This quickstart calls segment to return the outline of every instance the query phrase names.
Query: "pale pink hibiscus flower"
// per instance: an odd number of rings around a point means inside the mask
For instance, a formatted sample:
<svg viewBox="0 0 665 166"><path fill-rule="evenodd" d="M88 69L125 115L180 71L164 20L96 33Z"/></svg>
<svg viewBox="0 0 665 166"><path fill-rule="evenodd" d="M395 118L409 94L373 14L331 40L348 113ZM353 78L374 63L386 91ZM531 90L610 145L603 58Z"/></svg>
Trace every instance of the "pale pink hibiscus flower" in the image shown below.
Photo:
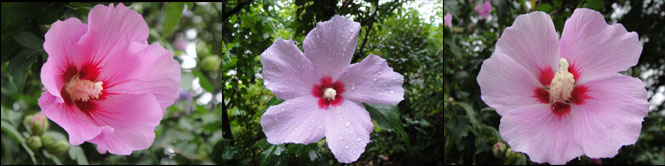
<svg viewBox="0 0 665 166"><path fill-rule="evenodd" d="M634 144L640 135L641 123L647 114L649 105L644 84L641 80L617 73L637 64L642 48L636 32L629 32L620 24L608 25L600 13L589 9L576 9L573 15L566 21L560 41L549 16L541 11L518 16L512 26L505 29L501 37L497 42L495 51L492 56L483 63L477 80L481 89L481 98L502 116L499 128L502 137L515 151L527 153L531 160L539 163L564 164L574 158L583 155L593 158L605 158L614 157L622 146Z"/></svg>
<svg viewBox="0 0 665 166"><path fill-rule="evenodd" d="M444 26L450 27L448 28L452 30L452 15L450 13L446 13L446 15L444 17Z"/></svg>
<svg viewBox="0 0 665 166"><path fill-rule="evenodd" d="M158 44L147 45L148 27L141 15L120 4L116 7L111 3L110 6L97 5L89 12L87 25L75 18L70 18L64 21L55 21L45 36L44 48L49 56L41 71L41 79L45 89L38 102L44 114L50 119L59 125L68 133L69 141L72 145L78 145L86 141L96 144L98 152L127 155L136 150L148 149L155 137L154 128L159 124L166 107L172 104L178 96L178 87L180 80L180 69L178 63L172 58L172 53Z"/></svg>
<svg viewBox="0 0 665 166"><path fill-rule="evenodd" d="M273 144L292 143L304 144L315 143L325 137L330 149L338 161L345 163L355 162L364 151L373 128L369 114L362 105L361 102L396 105L403 99L404 91L402 87L403 79L402 75L393 71L383 58L371 54L359 63L350 64L357 42L357 36L360 29L360 24L342 16L335 16L329 21L321 22L312 30L308 33L303 43L304 53L290 40L277 39L274 44L264 51L262 55L264 85L278 97L286 100L282 103L268 108L261 118L261 125L269 143Z"/></svg>
<svg viewBox="0 0 665 166"><path fill-rule="evenodd" d="M492 7L489 1L485 1L484 3L476 5L475 7L475 11L481 16L484 18L487 18L492 10Z"/></svg>

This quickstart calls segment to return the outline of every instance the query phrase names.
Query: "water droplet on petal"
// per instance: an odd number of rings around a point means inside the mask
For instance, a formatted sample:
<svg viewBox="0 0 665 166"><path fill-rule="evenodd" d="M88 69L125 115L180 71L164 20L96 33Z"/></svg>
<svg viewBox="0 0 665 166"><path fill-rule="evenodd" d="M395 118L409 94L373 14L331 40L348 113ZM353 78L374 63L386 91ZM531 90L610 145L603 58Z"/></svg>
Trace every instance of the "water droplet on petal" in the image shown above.
<svg viewBox="0 0 665 166"><path fill-rule="evenodd" d="M350 127L350 122L347 121L345 124L346 127Z"/></svg>
<svg viewBox="0 0 665 166"><path fill-rule="evenodd" d="M320 125L319 124L318 129L322 129L322 126Z"/></svg>
<svg viewBox="0 0 665 166"><path fill-rule="evenodd" d="M344 146L346 147L344 148L348 150L350 148L348 146Z"/></svg>
<svg viewBox="0 0 665 166"><path fill-rule="evenodd" d="M353 130L350 130L349 133L352 134L354 133Z"/></svg>
<svg viewBox="0 0 665 166"><path fill-rule="evenodd" d="M357 138L356 141L359 142L361 141L361 138Z"/></svg>
<svg viewBox="0 0 665 166"><path fill-rule="evenodd" d="M390 94L394 94L394 91L392 90L390 90Z"/></svg>

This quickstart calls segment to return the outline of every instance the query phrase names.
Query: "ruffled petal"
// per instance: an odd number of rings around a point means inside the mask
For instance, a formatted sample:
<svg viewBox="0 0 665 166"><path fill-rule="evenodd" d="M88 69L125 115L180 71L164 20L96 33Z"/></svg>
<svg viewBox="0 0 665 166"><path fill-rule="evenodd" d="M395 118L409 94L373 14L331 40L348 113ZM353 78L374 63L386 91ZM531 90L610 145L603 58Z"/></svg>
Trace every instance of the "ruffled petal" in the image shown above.
<svg viewBox="0 0 665 166"><path fill-rule="evenodd" d="M589 82L585 84L589 89L588 94L590 98L580 105L573 105L571 113L573 118L574 133L575 139L583 148L586 155L592 158L610 158L616 155L621 146L634 144L637 140L641 131L641 125L645 116L648 114L648 109L650 105L647 100L647 95L644 84L639 79L617 74L613 75L615 76L606 79Z"/></svg>
<svg viewBox="0 0 665 166"><path fill-rule="evenodd" d="M404 99L404 90L402 86L404 78L401 74L394 72L392 68L386 63L385 59L375 55L370 54L361 62L351 65L348 69L338 80L344 83L345 87L345 92L341 95L345 98L353 101L371 103L396 105Z"/></svg>
<svg viewBox="0 0 665 166"><path fill-rule="evenodd" d="M75 105L69 105L62 103L56 102L56 97L52 95L48 92L43 92L39 98L38 103L44 115L64 129L69 135L69 140L70 144L75 145L79 145L86 141L91 139L97 136L101 133L104 128L108 128L109 127L99 126L92 121L89 116L84 113L78 109Z"/></svg>
<svg viewBox="0 0 665 166"><path fill-rule="evenodd" d="M338 161L344 163L350 163L356 161L364 151L370 137L373 127L369 114L363 107L356 103L351 101L344 101L342 105L334 107L326 112L326 122L325 120L326 128L325 135L328 146Z"/></svg>
<svg viewBox="0 0 665 166"><path fill-rule="evenodd" d="M490 58L484 61L478 74L477 81L480 87L481 94L481 98L485 103L494 108L500 115L504 115L515 107L540 103L534 91L542 86L530 72L507 55L501 52L495 52Z"/></svg>
<svg viewBox="0 0 665 166"><path fill-rule="evenodd" d="M552 164L564 164L576 157L583 154L582 148L574 141L573 128L578 126L573 126L570 117L564 117L560 119L551 112L550 108L550 104L535 104L525 106L517 107L512 110L507 111L508 113L502 116L499 128L500 134L505 141L509 144L514 151L526 153L532 161L542 163L546 162Z"/></svg>
<svg viewBox="0 0 665 166"><path fill-rule="evenodd" d="M40 77L47 91L57 98L58 103L63 103L60 91L64 85L63 75L68 67L71 65L81 68L86 57L81 52L80 48L76 43L80 40L82 35L87 32L87 25L81 23L81 21L75 18L71 18L64 21L55 21L45 35L45 41L43 46L49 57L46 63L42 66Z"/></svg>
<svg viewBox="0 0 665 166"><path fill-rule="evenodd" d="M97 149L102 153L106 153L101 150L108 150L111 154L128 155L133 151L147 149L153 142L155 134L154 129L160 122L163 115L159 104L155 98L149 94L138 95L120 94L109 95L104 99L99 100L95 102L97 108L91 114L93 121L97 122L100 126L109 126L102 133L93 139L89 140L89 142L97 144Z"/></svg>
<svg viewBox="0 0 665 166"><path fill-rule="evenodd" d="M335 80L346 70L350 63L357 44L357 37L361 27L359 23L342 16L336 15L331 20L317 23L317 26L308 33L303 43L303 47L305 52L305 56L311 61L318 72L318 77L330 76Z"/></svg>
<svg viewBox="0 0 665 166"><path fill-rule="evenodd" d="M284 102L278 105L269 107L267 111L263 114L260 122L264 133L267 137L267 141L272 144L293 143L303 144L316 143L324 137L325 124L325 110L319 109L317 103L318 100L312 96L308 95L284 101Z"/></svg>
<svg viewBox="0 0 665 166"><path fill-rule="evenodd" d="M638 38L637 32L627 32L623 25L619 24L608 25L602 15L596 11L581 8L575 10L573 14L565 23L561 39L561 56L567 59L580 75L576 82L577 85L590 81L610 77L615 73L626 70L630 67L636 65L642 50L642 45Z"/></svg>
<svg viewBox="0 0 665 166"><path fill-rule="evenodd" d="M106 92L129 94L140 94L149 93L155 96L159 103L163 111L169 106L173 104L178 95L178 90L181 74L180 69L180 65L174 60L171 52L165 49L160 44L153 44L149 45L133 41L128 50L124 50L125 54L116 54L107 58L101 65L102 70L98 78L104 82Z"/></svg>
<svg viewBox="0 0 665 166"><path fill-rule="evenodd" d="M554 28L553 23L548 14L541 12L533 12L531 13L518 16L512 26L505 29L503 33L497 42L495 52L500 52L507 55L520 65L523 66L536 77L540 76L540 71L550 67L553 71L557 71L559 66L559 43L558 36Z"/></svg>
<svg viewBox="0 0 665 166"><path fill-rule="evenodd" d="M112 56L112 50L125 48L132 42L139 42L147 44L147 38L149 33L147 24L141 15L136 12L131 10L121 3L116 7L112 4L105 6L100 4L91 9L88 18L89 31L83 37L81 43L90 55L92 63L96 64L102 61L108 56Z"/></svg>
<svg viewBox="0 0 665 166"><path fill-rule="evenodd" d="M284 99L290 99L310 94L310 90L317 82L316 72L312 64L291 40L287 40L277 39L272 45L261 54L261 61L263 69L262 75L264 80L264 85L273 93L278 97Z"/></svg>

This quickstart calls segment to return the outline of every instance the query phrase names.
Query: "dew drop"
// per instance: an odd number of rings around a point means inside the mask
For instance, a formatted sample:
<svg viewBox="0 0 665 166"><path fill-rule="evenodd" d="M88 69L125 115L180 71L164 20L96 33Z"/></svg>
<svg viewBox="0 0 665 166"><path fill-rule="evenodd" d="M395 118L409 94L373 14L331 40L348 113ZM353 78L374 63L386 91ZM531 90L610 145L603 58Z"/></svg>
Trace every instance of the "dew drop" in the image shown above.
<svg viewBox="0 0 665 166"><path fill-rule="evenodd" d="M322 129L322 126L320 125L319 124L318 129Z"/></svg>
<svg viewBox="0 0 665 166"><path fill-rule="evenodd" d="M345 125L347 128L350 127L350 122L347 121L345 124Z"/></svg>
<svg viewBox="0 0 665 166"><path fill-rule="evenodd" d="M346 147L344 148L348 150L350 148L348 146L344 146Z"/></svg>
<svg viewBox="0 0 665 166"><path fill-rule="evenodd" d="M394 94L394 91L392 90L390 90L390 94Z"/></svg>
<svg viewBox="0 0 665 166"><path fill-rule="evenodd" d="M353 130L350 130L349 133L352 134L354 133Z"/></svg>
<svg viewBox="0 0 665 166"><path fill-rule="evenodd" d="M377 78L373 78L373 81L377 81Z"/></svg>
<svg viewBox="0 0 665 166"><path fill-rule="evenodd" d="M357 138L356 141L359 142L361 141L361 138Z"/></svg>

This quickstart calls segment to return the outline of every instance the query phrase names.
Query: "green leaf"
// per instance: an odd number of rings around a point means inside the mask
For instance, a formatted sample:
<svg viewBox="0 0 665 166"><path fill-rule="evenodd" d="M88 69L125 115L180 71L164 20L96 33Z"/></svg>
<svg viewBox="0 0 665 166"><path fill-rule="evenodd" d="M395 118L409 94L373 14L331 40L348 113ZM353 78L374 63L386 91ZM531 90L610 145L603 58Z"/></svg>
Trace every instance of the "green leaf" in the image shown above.
<svg viewBox="0 0 665 166"><path fill-rule="evenodd" d="M25 50L16 55L9 63L9 68L12 78L12 80L16 86L18 92L22 92L27 76L29 70L32 64L36 62L37 58L40 53L43 53L43 49L38 49L34 50Z"/></svg>
<svg viewBox="0 0 665 166"><path fill-rule="evenodd" d="M44 40L31 33L23 31L18 33L17 33L14 39L18 42L17 43L24 47L31 49L42 49L43 47Z"/></svg>
<svg viewBox="0 0 665 166"><path fill-rule="evenodd" d="M538 5L537 9L538 11L542 11L547 13L547 12L551 11L552 7L549 3L543 3L539 5Z"/></svg>
<svg viewBox="0 0 665 166"><path fill-rule="evenodd" d="M455 103L462 107L465 111L469 120L472 124L475 127L479 125L479 121L476 118L476 114L474 109L468 104L464 102L459 102Z"/></svg>
<svg viewBox="0 0 665 166"><path fill-rule="evenodd" d="M181 2L168 2L164 10L166 14L166 17L163 26L162 36L163 38L167 38L173 31L179 22L182 16L183 10L185 3Z"/></svg>
<svg viewBox="0 0 665 166"><path fill-rule="evenodd" d="M212 86L206 76L205 76L200 72L192 72L193 75L199 78L199 83L203 89L209 92L214 92Z"/></svg>
<svg viewBox="0 0 665 166"><path fill-rule="evenodd" d="M78 165L87 165L89 164L85 155L84 152L80 146L71 146L68 152L69 155L71 159L76 161Z"/></svg>
<svg viewBox="0 0 665 166"><path fill-rule="evenodd" d="M369 104L363 103L366 109L370 114L371 118L376 121L379 126L384 129L391 131L395 131L398 135L407 145L407 147L410 147L410 143L409 139L408 134L404 131L402 121L401 122L399 111L394 106L378 104Z"/></svg>
<svg viewBox="0 0 665 166"><path fill-rule="evenodd" d="M603 10L605 5L604 0L590 0L586 2L587 7L588 7L597 11L601 11Z"/></svg>
<svg viewBox="0 0 665 166"><path fill-rule="evenodd" d="M7 122L3 120L0 123L2 131L8 134L18 142L20 143L23 148L27 151L33 163L33 164L37 164L36 160L34 156L34 152L28 147L22 135L18 132L14 126Z"/></svg>

